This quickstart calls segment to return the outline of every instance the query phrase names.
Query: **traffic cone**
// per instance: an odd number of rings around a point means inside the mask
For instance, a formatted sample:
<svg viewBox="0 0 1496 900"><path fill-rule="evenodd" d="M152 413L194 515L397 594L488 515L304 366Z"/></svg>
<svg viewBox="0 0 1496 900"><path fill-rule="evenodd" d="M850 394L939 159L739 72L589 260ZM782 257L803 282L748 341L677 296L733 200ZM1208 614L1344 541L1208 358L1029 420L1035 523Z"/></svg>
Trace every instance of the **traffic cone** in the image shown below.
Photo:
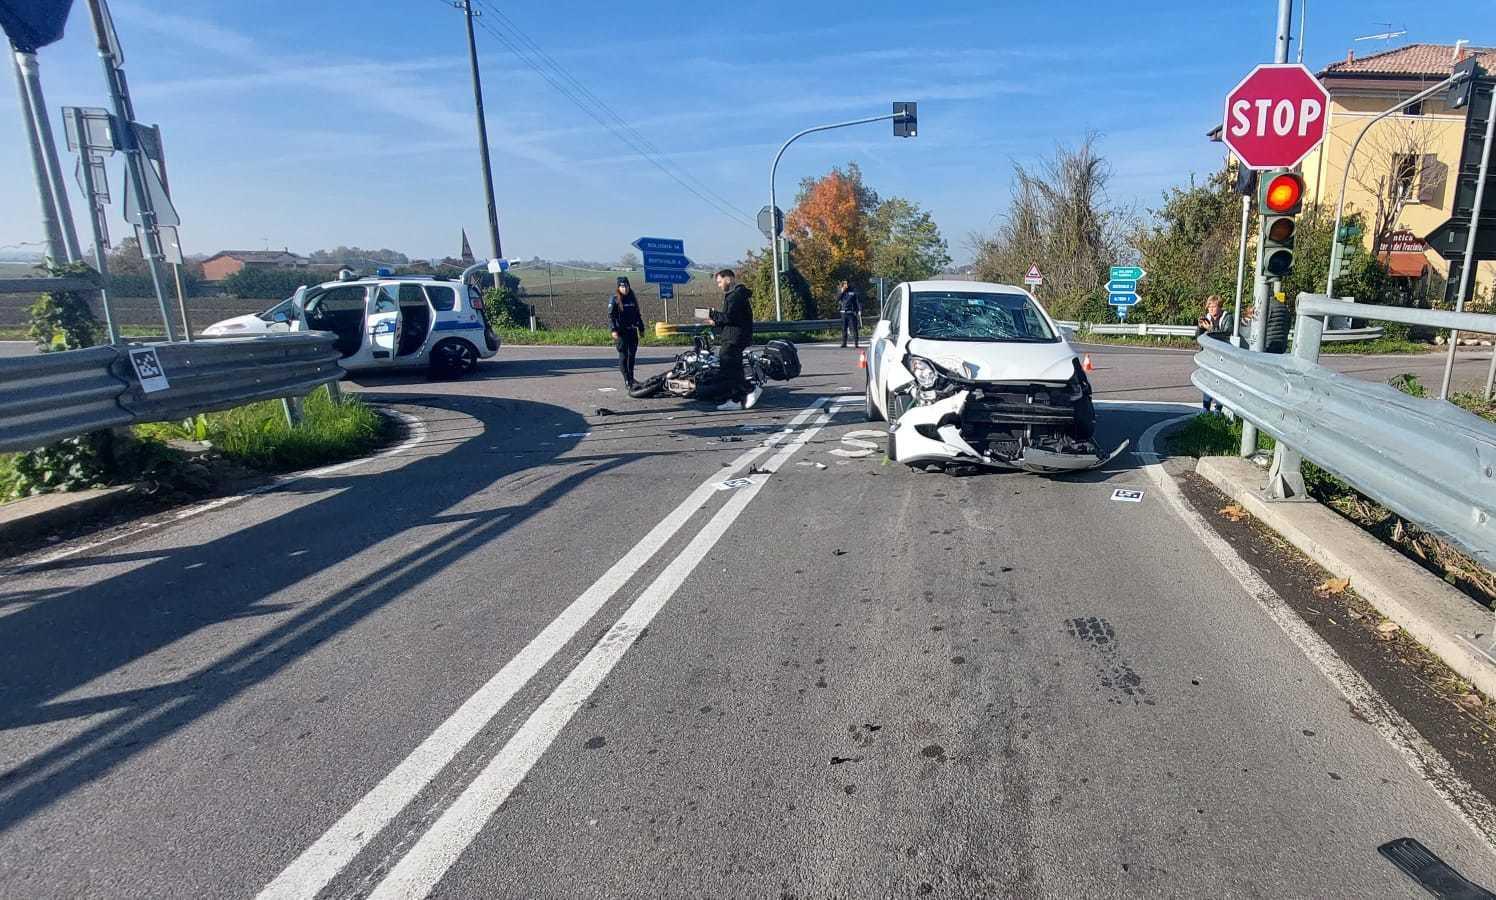
<svg viewBox="0 0 1496 900"><path fill-rule="evenodd" d="M866 350L859 350L859 359L858 368L863 370L867 369L867 365Z"/></svg>
<svg viewBox="0 0 1496 900"><path fill-rule="evenodd" d="M1082 369L1086 372L1094 372L1096 369L1091 360L1089 354L1085 354L1082 363Z"/></svg>

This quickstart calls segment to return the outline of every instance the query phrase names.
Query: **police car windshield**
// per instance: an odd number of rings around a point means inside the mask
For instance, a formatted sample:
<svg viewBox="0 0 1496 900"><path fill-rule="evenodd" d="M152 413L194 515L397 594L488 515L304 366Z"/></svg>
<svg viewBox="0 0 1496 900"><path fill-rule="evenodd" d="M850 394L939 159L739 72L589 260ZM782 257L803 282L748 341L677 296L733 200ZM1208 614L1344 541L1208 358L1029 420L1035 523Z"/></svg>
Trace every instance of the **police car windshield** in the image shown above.
<svg viewBox="0 0 1496 900"><path fill-rule="evenodd" d="M910 309L910 337L934 340L990 342L1051 343L1058 341L1057 336L1032 301L1025 294L957 291L925 291L913 293Z"/></svg>

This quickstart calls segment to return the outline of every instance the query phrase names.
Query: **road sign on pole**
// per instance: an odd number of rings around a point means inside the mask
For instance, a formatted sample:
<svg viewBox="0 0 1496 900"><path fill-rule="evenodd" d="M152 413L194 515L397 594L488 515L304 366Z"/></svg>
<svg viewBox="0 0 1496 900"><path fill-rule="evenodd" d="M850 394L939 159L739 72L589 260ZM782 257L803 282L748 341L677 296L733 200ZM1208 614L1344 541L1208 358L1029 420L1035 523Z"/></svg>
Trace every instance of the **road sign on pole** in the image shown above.
<svg viewBox="0 0 1496 900"><path fill-rule="evenodd" d="M1252 169L1292 168L1325 139L1329 93L1305 66L1298 64L1266 64L1257 66L1227 95L1222 139L1244 165Z"/></svg>
<svg viewBox="0 0 1496 900"><path fill-rule="evenodd" d="M1036 264L1031 264L1024 278L1025 285L1034 286L1042 285L1043 281L1043 276Z"/></svg>
<svg viewBox="0 0 1496 900"><path fill-rule="evenodd" d="M1138 282L1147 274L1142 268L1135 266L1115 266L1110 268L1107 286L1109 305L1113 306L1120 320L1126 320L1127 310L1141 302L1137 292Z"/></svg>
<svg viewBox="0 0 1496 900"><path fill-rule="evenodd" d="M663 283L659 285L659 293L662 300L674 299L674 295L673 284L669 283Z"/></svg>
<svg viewBox="0 0 1496 900"><path fill-rule="evenodd" d="M691 279L690 273L682 269L655 269L645 268L645 283L664 284L687 284Z"/></svg>
<svg viewBox="0 0 1496 900"><path fill-rule="evenodd" d="M646 237L641 237L632 243L632 246L641 252L647 252L677 254L684 254L684 247L683 240Z"/></svg>
<svg viewBox="0 0 1496 900"><path fill-rule="evenodd" d="M644 252L643 257L643 264L646 268L673 269L686 269L692 265L692 261L688 258L681 254Z"/></svg>
<svg viewBox="0 0 1496 900"><path fill-rule="evenodd" d="M771 240L783 232L783 211L775 207L763 206L759 212L757 218L757 226L766 239Z"/></svg>

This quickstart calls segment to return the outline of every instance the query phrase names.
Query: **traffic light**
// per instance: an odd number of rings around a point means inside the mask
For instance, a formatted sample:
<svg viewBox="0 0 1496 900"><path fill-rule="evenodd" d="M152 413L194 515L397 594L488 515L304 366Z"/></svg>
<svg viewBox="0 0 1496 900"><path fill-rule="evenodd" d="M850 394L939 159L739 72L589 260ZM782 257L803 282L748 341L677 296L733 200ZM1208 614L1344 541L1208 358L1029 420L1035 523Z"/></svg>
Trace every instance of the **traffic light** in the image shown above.
<svg viewBox="0 0 1496 900"><path fill-rule="evenodd" d="M1263 252L1261 274L1267 277L1281 279L1288 275L1293 266L1296 225L1295 214L1302 209L1304 186L1302 177L1291 171L1265 172L1259 180L1258 207L1262 217Z"/></svg>
<svg viewBox="0 0 1496 900"><path fill-rule="evenodd" d="M899 102L895 101L893 105L894 116L893 121L895 137L917 137L917 102Z"/></svg>
<svg viewBox="0 0 1496 900"><path fill-rule="evenodd" d="M1473 54L1454 66L1452 74L1465 76L1449 87L1446 97L1446 107L1451 110L1464 107L1469 104L1475 84L1485 73L1478 63L1477 55Z"/></svg>

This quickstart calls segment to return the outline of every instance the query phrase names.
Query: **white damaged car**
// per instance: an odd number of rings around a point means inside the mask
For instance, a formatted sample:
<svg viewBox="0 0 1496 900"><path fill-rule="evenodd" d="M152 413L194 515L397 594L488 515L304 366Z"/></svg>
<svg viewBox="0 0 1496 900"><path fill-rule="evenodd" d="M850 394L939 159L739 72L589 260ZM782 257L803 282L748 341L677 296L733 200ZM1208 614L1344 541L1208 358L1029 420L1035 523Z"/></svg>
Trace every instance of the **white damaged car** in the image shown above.
<svg viewBox="0 0 1496 900"><path fill-rule="evenodd" d="M911 465L982 466L1050 474L1090 469L1103 465L1126 449L1126 442L1109 453L1101 454L1095 441L1096 417L1091 387L1080 360L1057 325L1027 291L1011 285L958 281L930 281L901 284L888 298L870 344L866 391L868 419L889 421L888 458Z"/></svg>

